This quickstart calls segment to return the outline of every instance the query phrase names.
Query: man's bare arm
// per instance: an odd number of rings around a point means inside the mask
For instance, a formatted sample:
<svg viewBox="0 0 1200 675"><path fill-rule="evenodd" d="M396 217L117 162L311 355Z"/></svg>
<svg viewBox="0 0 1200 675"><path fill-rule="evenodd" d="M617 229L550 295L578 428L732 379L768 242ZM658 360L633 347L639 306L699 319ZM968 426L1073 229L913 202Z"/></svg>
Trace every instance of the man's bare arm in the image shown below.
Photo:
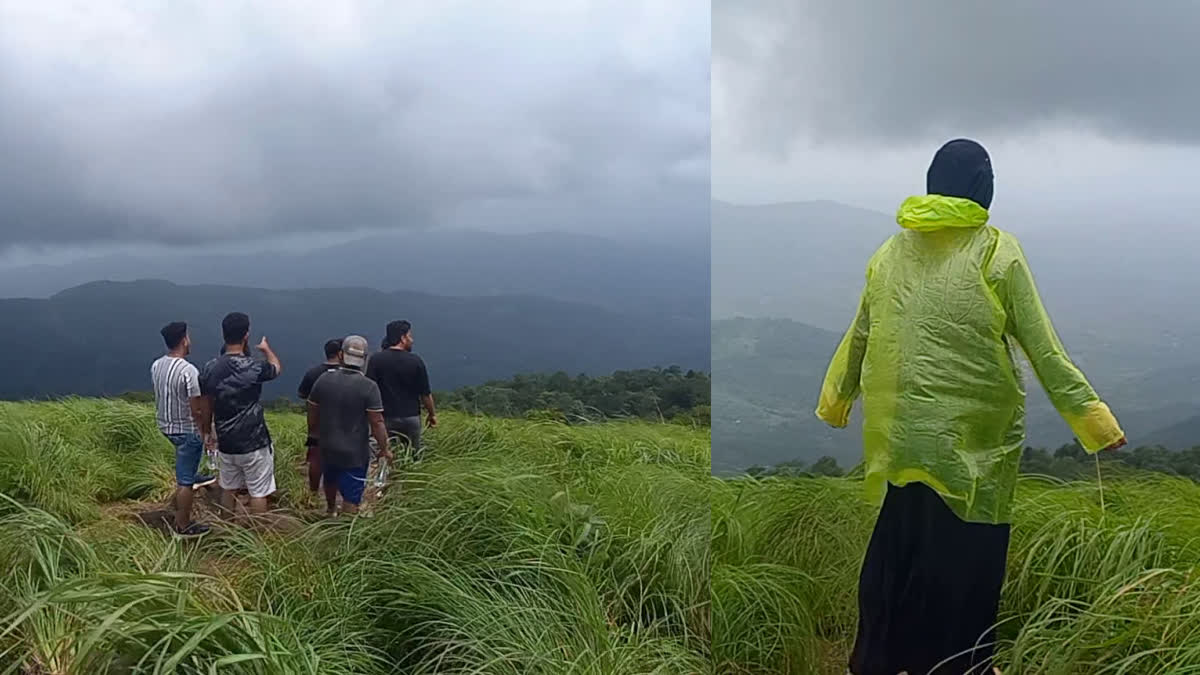
<svg viewBox="0 0 1200 675"><path fill-rule="evenodd" d="M192 398L190 400L191 409L194 416L198 416L195 420L202 435L206 438L212 435L213 408L211 396L201 396Z"/></svg>
<svg viewBox="0 0 1200 675"><path fill-rule="evenodd" d="M427 419L429 427L436 427L437 423L436 413L434 401L432 394L427 394L422 396L421 397L421 401L427 412Z"/></svg>
<svg viewBox="0 0 1200 675"><path fill-rule="evenodd" d="M189 405L191 417L196 429L200 431L202 435L206 434L204 425L205 409L205 399L201 396L189 397Z"/></svg>
<svg viewBox="0 0 1200 675"><path fill-rule="evenodd" d="M373 436L379 449L379 456L391 460L393 455L390 451L388 436L382 411L370 410L367 413L368 419Z"/></svg>
<svg viewBox="0 0 1200 675"><path fill-rule="evenodd" d="M213 404L212 397L203 395L190 399L191 410L194 416L198 415L197 425L206 450L214 450L218 447L213 427Z"/></svg>
<svg viewBox="0 0 1200 675"><path fill-rule="evenodd" d="M265 336L260 341L258 348L264 355L268 363L270 363L275 369L277 378L282 372L282 366L278 357L270 346Z"/></svg>

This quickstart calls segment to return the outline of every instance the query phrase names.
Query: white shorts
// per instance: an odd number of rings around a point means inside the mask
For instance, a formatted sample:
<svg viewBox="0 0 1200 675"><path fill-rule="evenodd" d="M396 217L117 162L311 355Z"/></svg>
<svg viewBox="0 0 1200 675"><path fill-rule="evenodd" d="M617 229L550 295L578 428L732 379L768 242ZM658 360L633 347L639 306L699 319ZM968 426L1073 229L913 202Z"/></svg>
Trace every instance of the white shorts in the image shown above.
<svg viewBox="0 0 1200 675"><path fill-rule="evenodd" d="M232 454L220 453L219 484L222 490L238 490L244 488L248 490L250 497L255 498L267 497L276 491L274 468L273 446L268 446L252 452L244 454Z"/></svg>

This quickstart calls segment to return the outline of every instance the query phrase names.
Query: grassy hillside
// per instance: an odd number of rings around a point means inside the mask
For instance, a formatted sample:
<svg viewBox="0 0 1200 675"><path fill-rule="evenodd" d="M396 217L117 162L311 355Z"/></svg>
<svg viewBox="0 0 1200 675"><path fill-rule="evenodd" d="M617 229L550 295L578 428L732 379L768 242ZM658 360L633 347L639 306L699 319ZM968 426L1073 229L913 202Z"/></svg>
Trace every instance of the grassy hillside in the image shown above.
<svg viewBox="0 0 1200 675"><path fill-rule="evenodd" d="M1188 480L1138 474L1119 475L1105 471L1102 500L1095 481L1061 485L1027 477L1019 485L1008 571L999 620L1000 664L1005 672L1047 675L1092 675L1102 673L1134 675L1180 675L1200 670L1200 486ZM860 482L842 478L713 479L712 551L713 657L718 672L841 675L854 639L857 577L876 511L862 500Z"/></svg>
<svg viewBox="0 0 1200 675"><path fill-rule="evenodd" d="M172 490L171 447L156 431L149 406L115 401L74 399L55 403L0 403L0 658L23 673L83 674L144 672L285 674L290 673L694 673L708 671L711 619L709 611L709 437L706 430L633 422L578 427L447 414L429 435L429 459L400 476L369 518L320 520L283 533L224 526L198 542L176 542L125 516L160 504ZM294 413L270 413L283 509L300 512L307 502L299 467L304 421Z"/></svg>

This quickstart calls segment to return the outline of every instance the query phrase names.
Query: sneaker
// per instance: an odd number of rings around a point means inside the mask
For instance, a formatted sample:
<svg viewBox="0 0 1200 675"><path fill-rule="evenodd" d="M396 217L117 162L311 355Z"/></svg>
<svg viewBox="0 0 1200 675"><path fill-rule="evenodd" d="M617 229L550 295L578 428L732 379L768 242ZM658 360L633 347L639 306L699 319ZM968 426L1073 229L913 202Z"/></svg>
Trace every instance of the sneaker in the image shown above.
<svg viewBox="0 0 1200 675"><path fill-rule="evenodd" d="M198 489L212 484L216 482L217 478L215 476L199 475L194 478L193 489Z"/></svg>
<svg viewBox="0 0 1200 675"><path fill-rule="evenodd" d="M182 530L175 530L176 536L187 538L199 537L209 533L211 528L207 525L198 522L194 522Z"/></svg>

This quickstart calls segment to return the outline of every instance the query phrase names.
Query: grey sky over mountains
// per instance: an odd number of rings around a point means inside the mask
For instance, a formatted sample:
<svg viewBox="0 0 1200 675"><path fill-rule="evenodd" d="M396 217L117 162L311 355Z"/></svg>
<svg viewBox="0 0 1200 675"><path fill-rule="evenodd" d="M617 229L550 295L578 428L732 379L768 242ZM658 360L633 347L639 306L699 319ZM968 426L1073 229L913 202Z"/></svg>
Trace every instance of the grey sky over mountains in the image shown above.
<svg viewBox="0 0 1200 675"><path fill-rule="evenodd" d="M0 1L0 252L136 243L190 244L288 234L446 224L504 230L644 231L651 229L706 232L709 190L709 13L707 0L398 3L380 0L330 3L306 2L37 3Z"/></svg>
<svg viewBox="0 0 1200 675"><path fill-rule="evenodd" d="M980 140L992 152L997 175L996 215L1073 226L1187 227L1178 205L1190 196L1200 152L1200 82L1194 71L1200 60L1200 4L1175 0L1150 3L1081 0L985 2L942 0L884 3L861 0L715 0L713 10L713 197L739 202L831 199L891 212L906 194L923 191L924 170L939 144L962 135Z"/></svg>

